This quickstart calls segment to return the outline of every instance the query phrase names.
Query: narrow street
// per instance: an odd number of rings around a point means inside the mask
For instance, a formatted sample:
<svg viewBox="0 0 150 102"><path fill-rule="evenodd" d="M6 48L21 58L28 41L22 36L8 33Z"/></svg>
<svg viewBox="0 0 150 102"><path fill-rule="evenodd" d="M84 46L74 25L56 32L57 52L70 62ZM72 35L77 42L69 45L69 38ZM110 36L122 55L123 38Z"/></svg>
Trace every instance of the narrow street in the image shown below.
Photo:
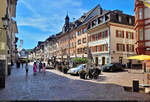
<svg viewBox="0 0 150 102"><path fill-rule="evenodd" d="M33 76L32 67L31 62L30 64L29 72L28 76L26 76L25 69L21 68L18 69L14 66L12 69L11 76L7 77L6 80L6 88L0 90L0 100L113 100L150 100L150 99L149 95L130 92L125 92L123 88L117 85L109 84L102 84L91 82L87 80L75 79L66 77L62 75L58 75L52 71L56 72L56 70L47 70L45 77L42 73L38 72L36 76ZM71 77L75 77L77 76L73 76Z"/></svg>

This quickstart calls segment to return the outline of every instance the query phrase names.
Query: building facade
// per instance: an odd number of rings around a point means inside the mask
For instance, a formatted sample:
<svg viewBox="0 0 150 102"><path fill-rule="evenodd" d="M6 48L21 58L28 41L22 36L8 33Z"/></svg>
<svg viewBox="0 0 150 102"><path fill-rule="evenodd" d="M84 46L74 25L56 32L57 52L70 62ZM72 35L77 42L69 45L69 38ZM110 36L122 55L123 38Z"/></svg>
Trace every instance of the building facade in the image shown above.
<svg viewBox="0 0 150 102"><path fill-rule="evenodd" d="M101 15L98 16L94 18L90 21L88 31L88 38L89 46L93 55L95 64L98 65L98 64L103 65L110 63L116 63L121 62L119 63L125 64L128 62L127 57L131 56L136 54L134 48L135 40L134 21L134 17L129 15L123 14L122 11L116 10L112 11L100 11L102 12Z"/></svg>
<svg viewBox="0 0 150 102"><path fill-rule="evenodd" d="M0 70L1 70L0 73L0 84L2 81L2 87L5 87L5 79L4 77L10 74L10 67L9 67L13 62L15 59L16 53L17 51L16 46L17 38L15 36L16 33L18 33L16 22L11 18L16 17L16 10L17 0L0 0L1 4L0 2L0 12L1 10L0 15L0 67L1 65Z"/></svg>
<svg viewBox="0 0 150 102"><path fill-rule="evenodd" d="M51 47L48 49L51 53L52 54L48 57L50 58L53 56L57 56L58 59L67 59L68 55L70 58L81 57L87 57L88 48L89 50L90 48L93 56L93 60L96 65L101 64L99 65L104 65L110 63L115 63L121 62L119 63L125 64L128 62L127 57L137 54L135 52L135 47L134 45L136 41L135 39L136 39L134 27L134 16L129 15L125 14L121 11L117 10L109 11L111 10L103 10L100 5L97 5L97 6L86 13L85 13L78 19L73 22L69 22L69 16L67 15L65 19L65 23L63 27L61 32L57 35L50 39L48 45ZM132 63L137 63L136 61ZM45 44L47 41L46 39ZM53 40L56 39L58 40Z"/></svg>
<svg viewBox="0 0 150 102"><path fill-rule="evenodd" d="M149 55L150 55L150 8L146 7L143 2L144 1L136 0L135 1L135 22L136 38L136 53L140 55L140 54ZM146 61L146 71L149 72L150 72L150 61ZM150 83L150 74L147 74L147 79L148 79L147 81L149 85Z"/></svg>

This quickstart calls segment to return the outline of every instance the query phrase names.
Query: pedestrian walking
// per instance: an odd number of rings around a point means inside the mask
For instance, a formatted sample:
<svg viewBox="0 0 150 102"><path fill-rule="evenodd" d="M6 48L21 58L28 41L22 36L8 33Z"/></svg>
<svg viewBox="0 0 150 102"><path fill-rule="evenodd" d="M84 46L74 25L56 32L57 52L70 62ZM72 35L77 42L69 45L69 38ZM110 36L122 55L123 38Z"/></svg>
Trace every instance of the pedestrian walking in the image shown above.
<svg viewBox="0 0 150 102"><path fill-rule="evenodd" d="M33 68L34 75L36 75L37 69L36 61L35 63L34 61Z"/></svg>
<svg viewBox="0 0 150 102"><path fill-rule="evenodd" d="M46 64L44 62L43 65L42 71L44 74L45 76L46 70Z"/></svg>
<svg viewBox="0 0 150 102"><path fill-rule="evenodd" d="M41 72L42 66L42 62L40 60L39 67L39 72Z"/></svg>
<svg viewBox="0 0 150 102"><path fill-rule="evenodd" d="M26 62L25 69L26 70L26 74L28 74L28 62Z"/></svg>

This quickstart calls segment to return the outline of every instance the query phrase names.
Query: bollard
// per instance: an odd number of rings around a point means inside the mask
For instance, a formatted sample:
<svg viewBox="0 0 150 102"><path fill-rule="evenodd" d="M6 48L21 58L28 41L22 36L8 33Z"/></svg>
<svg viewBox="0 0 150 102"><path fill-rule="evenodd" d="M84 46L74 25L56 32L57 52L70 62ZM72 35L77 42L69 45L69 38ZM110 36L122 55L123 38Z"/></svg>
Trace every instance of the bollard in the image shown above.
<svg viewBox="0 0 150 102"><path fill-rule="evenodd" d="M139 92L139 80L133 80L133 92Z"/></svg>

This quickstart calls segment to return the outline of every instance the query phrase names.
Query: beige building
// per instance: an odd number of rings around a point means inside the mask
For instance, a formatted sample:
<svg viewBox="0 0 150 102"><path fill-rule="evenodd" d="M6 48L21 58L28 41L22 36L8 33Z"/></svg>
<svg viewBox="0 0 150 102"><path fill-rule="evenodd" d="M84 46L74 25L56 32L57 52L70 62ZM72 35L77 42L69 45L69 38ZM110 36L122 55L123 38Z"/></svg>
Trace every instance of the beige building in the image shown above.
<svg viewBox="0 0 150 102"><path fill-rule="evenodd" d="M126 14L123 14L122 11L115 10L113 11L103 11L101 8L101 15L100 15L96 17L92 17L94 18L90 21L88 31L87 29L88 35L88 45L92 52L93 58L94 63L97 65L104 65L110 63L117 63L119 62L123 64L125 64L130 61L126 59L128 58L127 57L137 54L135 52L134 43L135 45L135 40L134 21L134 17ZM133 63L138 63L135 61L133 61Z"/></svg>
<svg viewBox="0 0 150 102"><path fill-rule="evenodd" d="M17 0L0 0L0 67L1 65L0 70L0 83L2 83L0 87L5 87L5 81L4 83L5 78L4 77L8 75L11 69L9 68L11 67L7 67L12 63L10 62L14 62L15 58L16 48L16 39L15 34L18 33L16 22L12 19L12 17L16 17L16 8Z"/></svg>

